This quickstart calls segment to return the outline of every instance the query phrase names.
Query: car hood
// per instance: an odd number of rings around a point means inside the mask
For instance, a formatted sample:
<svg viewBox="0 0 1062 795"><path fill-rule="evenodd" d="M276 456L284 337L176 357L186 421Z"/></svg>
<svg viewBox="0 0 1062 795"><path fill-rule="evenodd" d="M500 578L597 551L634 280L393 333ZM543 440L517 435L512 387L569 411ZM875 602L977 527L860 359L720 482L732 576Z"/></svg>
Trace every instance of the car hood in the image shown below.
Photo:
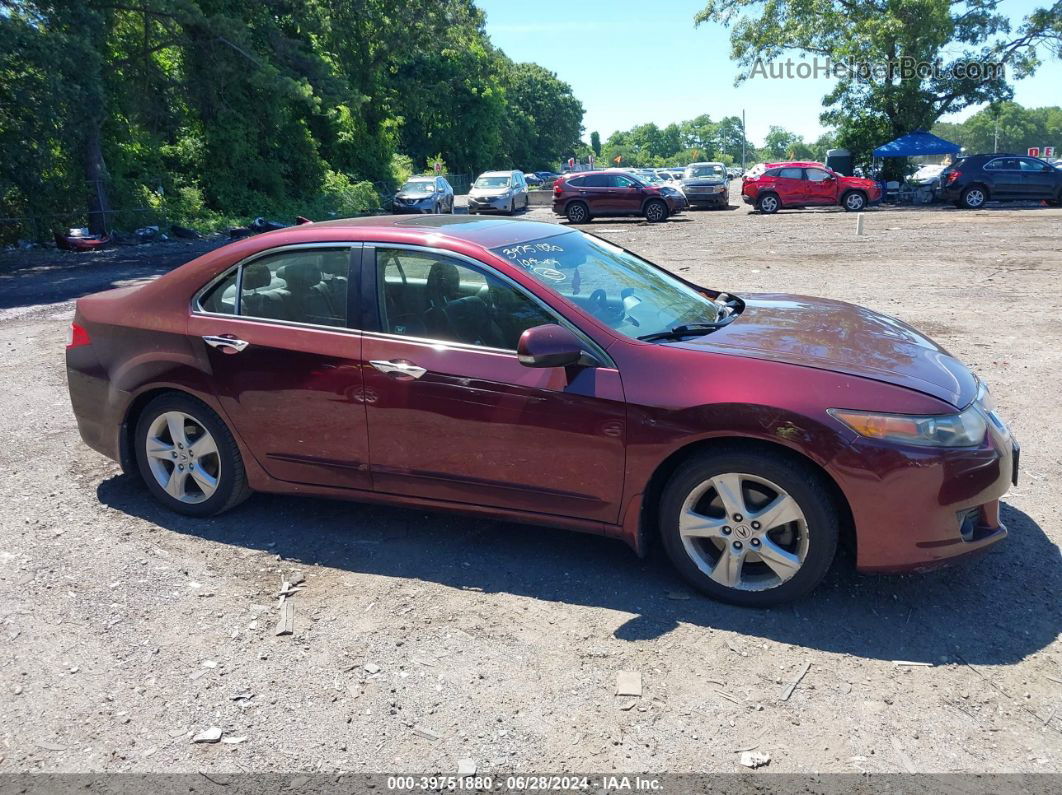
<svg viewBox="0 0 1062 795"><path fill-rule="evenodd" d="M707 177L684 179L682 181L683 186L697 186L720 185L728 180L725 178L720 176L718 177Z"/></svg>
<svg viewBox="0 0 1062 795"><path fill-rule="evenodd" d="M838 372L910 388L963 408L976 398L977 380L970 370L935 342L902 321L844 302L786 294L753 294L744 297L746 308L731 324L715 332L680 343L684 348L765 359Z"/></svg>
<svg viewBox="0 0 1062 795"><path fill-rule="evenodd" d="M396 198L407 199L415 199L420 200L433 198L435 194L433 193L411 192L407 192L403 191L396 194Z"/></svg>
<svg viewBox="0 0 1062 795"><path fill-rule="evenodd" d="M472 188L469 195L479 197L488 197L499 196L509 192L511 188L506 187L504 188Z"/></svg>

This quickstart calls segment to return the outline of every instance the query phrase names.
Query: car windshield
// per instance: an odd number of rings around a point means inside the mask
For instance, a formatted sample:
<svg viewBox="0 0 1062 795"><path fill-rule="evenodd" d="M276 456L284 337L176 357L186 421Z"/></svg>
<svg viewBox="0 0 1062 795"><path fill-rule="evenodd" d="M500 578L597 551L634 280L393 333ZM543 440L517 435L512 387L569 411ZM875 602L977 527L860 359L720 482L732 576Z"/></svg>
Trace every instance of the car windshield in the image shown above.
<svg viewBox="0 0 1062 795"><path fill-rule="evenodd" d="M510 176L501 175L499 176L481 176L476 181L474 187L481 188L501 188L508 187L510 183Z"/></svg>
<svg viewBox="0 0 1062 795"><path fill-rule="evenodd" d="M684 179L725 176L725 168L721 165L715 164L690 166L684 171Z"/></svg>
<svg viewBox="0 0 1062 795"><path fill-rule="evenodd" d="M557 235L492 249L502 259L525 270L531 276L566 300L591 314L618 332L633 338L654 334L682 325L713 323L719 318L721 307L704 294L637 256L601 239L574 230Z"/></svg>
<svg viewBox="0 0 1062 795"><path fill-rule="evenodd" d="M406 193L417 193L427 194L435 192L435 185L433 180L409 180L402 185L401 192Z"/></svg>

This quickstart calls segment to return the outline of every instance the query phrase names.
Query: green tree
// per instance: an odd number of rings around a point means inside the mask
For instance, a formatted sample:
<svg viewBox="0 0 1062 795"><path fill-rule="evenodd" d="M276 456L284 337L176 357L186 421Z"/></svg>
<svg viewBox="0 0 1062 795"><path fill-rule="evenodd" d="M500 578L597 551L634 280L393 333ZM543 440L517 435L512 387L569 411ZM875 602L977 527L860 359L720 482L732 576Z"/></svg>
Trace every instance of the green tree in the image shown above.
<svg viewBox="0 0 1062 795"><path fill-rule="evenodd" d="M1024 153L1031 147L1053 146L1062 152L1062 107L1055 106L1036 108L1026 108L1015 102L1006 102L985 108L960 123L939 123L933 129L934 133L965 148L967 153L991 152L995 151Z"/></svg>
<svg viewBox="0 0 1062 795"><path fill-rule="evenodd" d="M1001 0L814 0L810 3L769 0L709 0L694 22L718 22L731 27L731 55L746 71L738 82L755 74L757 65L772 61L791 51L841 64L864 64L881 70L844 74L824 100L823 123L837 127L838 139L858 157L867 158L872 147L918 128L929 128L940 116L979 103L1008 99L1012 91L1004 75L997 72L987 75L954 68L971 62L1003 64L1018 79L1036 69L1041 52L1058 56L1062 47L1062 0L1029 15L1012 34L1009 20L997 10ZM918 64L935 64L939 59L942 69L926 73L913 68Z"/></svg>
<svg viewBox="0 0 1062 795"><path fill-rule="evenodd" d="M590 141L590 145L595 157L599 157L601 153L601 141L599 132L595 130L591 132Z"/></svg>

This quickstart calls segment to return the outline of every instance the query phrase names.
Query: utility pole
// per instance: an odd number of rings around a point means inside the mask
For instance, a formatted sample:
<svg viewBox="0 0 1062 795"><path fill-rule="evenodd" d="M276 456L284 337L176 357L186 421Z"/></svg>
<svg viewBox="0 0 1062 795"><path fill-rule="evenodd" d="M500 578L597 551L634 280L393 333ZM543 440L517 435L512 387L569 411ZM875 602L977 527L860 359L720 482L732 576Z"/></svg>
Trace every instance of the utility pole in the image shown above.
<svg viewBox="0 0 1062 795"><path fill-rule="evenodd" d="M742 113L742 169L744 172L746 165L746 132L745 111L743 108Z"/></svg>
<svg viewBox="0 0 1062 795"><path fill-rule="evenodd" d="M998 142L999 129L999 125L998 114L995 120L994 137L994 144L993 151L994 153L999 151Z"/></svg>

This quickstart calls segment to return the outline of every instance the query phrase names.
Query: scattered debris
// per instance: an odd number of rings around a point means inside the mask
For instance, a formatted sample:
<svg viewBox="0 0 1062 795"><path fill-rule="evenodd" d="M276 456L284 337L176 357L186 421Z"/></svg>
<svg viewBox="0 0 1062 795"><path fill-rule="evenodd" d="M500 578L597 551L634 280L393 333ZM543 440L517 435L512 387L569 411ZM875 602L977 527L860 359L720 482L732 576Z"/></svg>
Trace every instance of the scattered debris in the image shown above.
<svg viewBox="0 0 1062 795"><path fill-rule="evenodd" d="M714 693L719 696L735 704L741 705L741 703L738 699L724 692L719 690L715 690Z"/></svg>
<svg viewBox="0 0 1062 795"><path fill-rule="evenodd" d="M231 700L236 701L244 701L249 700L253 697L253 693L249 691L244 691L236 694L232 696Z"/></svg>
<svg viewBox="0 0 1062 795"><path fill-rule="evenodd" d="M247 738L244 735L239 737L226 737L220 740L222 743L229 744L239 744L245 742Z"/></svg>
<svg viewBox="0 0 1062 795"><path fill-rule="evenodd" d="M294 627L294 605L291 601L291 596L302 588L294 588L292 582L285 580L282 583L279 593L279 601L278 606L280 613L275 631L276 636L292 635Z"/></svg>
<svg viewBox="0 0 1062 795"><path fill-rule="evenodd" d="M740 764L746 767L754 769L770 764L770 757L767 753L755 751L746 751L741 753L739 760Z"/></svg>
<svg viewBox="0 0 1062 795"><path fill-rule="evenodd" d="M637 698L619 706L620 711L629 711L638 703Z"/></svg>
<svg viewBox="0 0 1062 795"><path fill-rule="evenodd" d="M616 696L632 696L641 697L642 693L642 681L640 672L622 671L618 671L616 678Z"/></svg>
<svg viewBox="0 0 1062 795"><path fill-rule="evenodd" d="M36 743L39 747L45 750L54 751L62 751L66 750L66 746L56 743L45 741Z"/></svg>
<svg viewBox="0 0 1062 795"><path fill-rule="evenodd" d="M415 725L412 730L414 734L433 741L441 740L441 735L427 728L417 725Z"/></svg>
<svg viewBox="0 0 1062 795"><path fill-rule="evenodd" d="M171 232L174 237L185 239L201 239L202 235L194 229L174 224L175 225L171 225Z"/></svg>
<svg viewBox="0 0 1062 795"><path fill-rule="evenodd" d="M477 770L476 761L467 758L458 760L457 774L460 776L474 775Z"/></svg>
<svg viewBox="0 0 1062 795"><path fill-rule="evenodd" d="M210 660L204 660L201 664L203 668L213 669L217 667L217 662Z"/></svg>
<svg viewBox="0 0 1062 795"><path fill-rule="evenodd" d="M365 671L371 675L379 673L381 669L379 665L369 662L365 663L363 667Z"/></svg>
<svg viewBox="0 0 1062 795"><path fill-rule="evenodd" d="M217 743L222 739L223 731L220 727L211 727L193 736L191 742L194 743Z"/></svg>
<svg viewBox="0 0 1062 795"><path fill-rule="evenodd" d="M811 662L807 662L803 667L797 676L784 690L781 697L781 701L787 701L790 697L800 682L808 672L811 666Z"/></svg>
<svg viewBox="0 0 1062 795"><path fill-rule="evenodd" d="M916 661L896 660L892 660L894 666L906 666L929 667L933 667L933 663Z"/></svg>

